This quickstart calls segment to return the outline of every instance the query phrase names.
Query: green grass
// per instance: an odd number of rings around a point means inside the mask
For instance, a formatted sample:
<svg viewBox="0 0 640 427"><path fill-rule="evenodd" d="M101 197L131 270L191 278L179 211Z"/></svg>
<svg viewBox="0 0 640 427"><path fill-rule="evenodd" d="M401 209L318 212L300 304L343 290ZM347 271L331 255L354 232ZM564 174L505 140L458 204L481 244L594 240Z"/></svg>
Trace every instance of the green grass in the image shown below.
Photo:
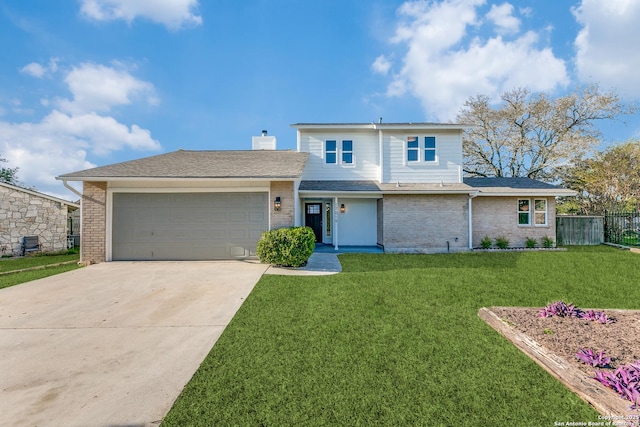
<svg viewBox="0 0 640 427"><path fill-rule="evenodd" d="M58 274L80 268L77 264L71 264L56 267L52 267L44 269L18 273L0 276L0 289L24 283L46 277Z"/></svg>
<svg viewBox="0 0 640 427"><path fill-rule="evenodd" d="M73 254L69 255L34 256L19 258L0 259L0 273L8 272L30 268L50 265L79 260L79 254ZM0 275L0 289L11 286L45 277L79 268L78 264L72 264L54 267L49 267L39 270L11 273L13 274Z"/></svg>
<svg viewBox="0 0 640 427"><path fill-rule="evenodd" d="M5 272L24 269L34 267L59 263L70 261L79 261L79 254L74 254L68 255L64 255L38 256L31 256L15 258L8 258L0 260L0 272Z"/></svg>
<svg viewBox="0 0 640 427"><path fill-rule="evenodd" d="M265 426L298 425L343 425L510 426L521 425L552 426L557 421L597 421L597 413L477 317L478 308L491 305L540 307L560 298L582 307L638 309L640 255L605 247L577 247L564 252L474 253L443 255L403 255L347 254L340 256L344 271L340 275L315 277L263 276L174 405L162 426L256 425Z"/></svg>

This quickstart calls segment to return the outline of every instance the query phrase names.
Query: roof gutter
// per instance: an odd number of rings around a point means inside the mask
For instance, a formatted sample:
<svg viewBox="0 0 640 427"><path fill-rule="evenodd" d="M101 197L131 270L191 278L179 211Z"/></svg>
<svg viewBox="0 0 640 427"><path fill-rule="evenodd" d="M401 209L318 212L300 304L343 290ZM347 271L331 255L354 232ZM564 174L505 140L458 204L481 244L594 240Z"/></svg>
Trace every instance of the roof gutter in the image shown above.
<svg viewBox="0 0 640 427"><path fill-rule="evenodd" d="M69 190L73 193L76 194L82 201L83 194L72 187L68 184L67 180L63 179L62 178L63 185Z"/></svg>

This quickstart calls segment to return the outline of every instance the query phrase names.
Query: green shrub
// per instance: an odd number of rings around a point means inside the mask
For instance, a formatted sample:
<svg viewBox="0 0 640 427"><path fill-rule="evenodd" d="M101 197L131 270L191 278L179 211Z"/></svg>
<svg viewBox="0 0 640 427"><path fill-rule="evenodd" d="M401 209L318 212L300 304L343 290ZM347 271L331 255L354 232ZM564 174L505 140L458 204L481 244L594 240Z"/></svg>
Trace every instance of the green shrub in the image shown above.
<svg viewBox="0 0 640 427"><path fill-rule="evenodd" d="M485 236L481 241L480 244L481 248L486 249L490 249L492 245L492 241L490 237L489 236Z"/></svg>
<svg viewBox="0 0 640 427"><path fill-rule="evenodd" d="M263 232L257 246L256 254L262 263L288 267L299 267L305 264L315 248L315 235L312 229L308 227L292 227L277 229Z"/></svg>
<svg viewBox="0 0 640 427"><path fill-rule="evenodd" d="M500 236L495 239L495 246L501 249L505 249L509 247L509 241L506 237L502 236Z"/></svg>
<svg viewBox="0 0 640 427"><path fill-rule="evenodd" d="M551 237L547 236L545 236L541 239L542 245L545 248L552 248L554 245L554 241Z"/></svg>
<svg viewBox="0 0 640 427"><path fill-rule="evenodd" d="M537 243L536 239L528 237L526 239L526 244L525 242L526 248L535 248L535 247Z"/></svg>

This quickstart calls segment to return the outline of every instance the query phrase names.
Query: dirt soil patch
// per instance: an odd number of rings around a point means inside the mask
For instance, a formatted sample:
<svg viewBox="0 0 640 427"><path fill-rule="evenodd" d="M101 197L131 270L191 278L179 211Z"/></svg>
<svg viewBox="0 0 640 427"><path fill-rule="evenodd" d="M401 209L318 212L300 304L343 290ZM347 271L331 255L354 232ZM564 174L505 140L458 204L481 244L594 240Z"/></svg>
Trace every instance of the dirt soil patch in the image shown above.
<svg viewBox="0 0 640 427"><path fill-rule="evenodd" d="M620 400L628 408L632 402L621 399L613 390L607 389L605 393L601 391L604 387L594 379L594 368L579 361L574 355L582 348L590 348L597 352L601 350L612 359L610 366L614 369L622 365L640 360L640 311L624 310L603 310L608 316L616 319L616 323L602 324L592 321L575 318L550 317L546 318L538 316L540 308L500 307L481 310L480 316L547 370L580 395L579 389L590 389L585 392L596 391L594 396L581 396L602 413L602 409L593 400L609 400L609 394ZM638 425L636 421L627 425ZM584 312L590 309L580 307Z"/></svg>

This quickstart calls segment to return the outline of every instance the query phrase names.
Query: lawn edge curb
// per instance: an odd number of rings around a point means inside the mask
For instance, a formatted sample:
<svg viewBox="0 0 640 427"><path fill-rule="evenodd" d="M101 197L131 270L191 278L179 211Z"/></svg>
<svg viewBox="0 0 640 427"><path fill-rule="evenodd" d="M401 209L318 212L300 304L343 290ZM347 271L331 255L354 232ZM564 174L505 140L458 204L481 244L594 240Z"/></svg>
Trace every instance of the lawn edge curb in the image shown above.
<svg viewBox="0 0 640 427"><path fill-rule="evenodd" d="M550 374L561 382L570 390L592 406L603 416L622 416L636 414L628 408L632 403L621 398L612 390L602 385L591 377L571 365L564 359L548 351L537 342L526 335L518 331L498 317L490 308L482 307L478 313L479 317L523 352Z"/></svg>
<svg viewBox="0 0 640 427"><path fill-rule="evenodd" d="M51 264L47 264L39 266L31 267L23 269L7 271L5 272L0 272L0 276L8 275L13 274L31 271L42 270L48 268L58 267L65 265L75 264L79 261L75 260L71 260L73 261L68 261L59 263Z"/></svg>

